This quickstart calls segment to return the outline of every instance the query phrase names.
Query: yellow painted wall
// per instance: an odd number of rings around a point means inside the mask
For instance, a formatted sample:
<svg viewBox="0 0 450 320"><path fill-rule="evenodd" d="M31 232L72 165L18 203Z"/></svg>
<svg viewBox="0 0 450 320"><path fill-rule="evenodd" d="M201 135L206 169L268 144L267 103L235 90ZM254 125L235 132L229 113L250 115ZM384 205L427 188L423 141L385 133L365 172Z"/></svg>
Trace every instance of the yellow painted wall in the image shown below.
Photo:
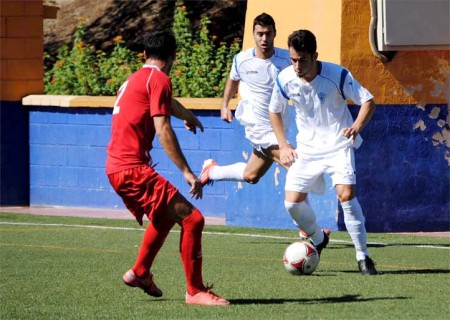
<svg viewBox="0 0 450 320"><path fill-rule="evenodd" d="M301 29L308 29L314 32L316 36L318 44L318 50L320 59L336 63L340 63L341 19L341 0L248 0L247 7L243 46L244 49L249 48L254 46L254 41L252 36L253 26L253 21L256 16L264 12L271 15L275 20L277 32L277 36L275 39L275 46L283 48L287 48L287 38L293 31Z"/></svg>
<svg viewBox="0 0 450 320"><path fill-rule="evenodd" d="M370 0L248 0L243 48L248 48L254 45L252 37L252 25L254 17L263 12L267 13L273 16L277 25L277 32L276 45L286 48L287 37L293 31L299 29L309 29L317 36L319 59L340 64L350 69L354 76L367 88L372 92L378 104L412 104L420 106L433 103L441 103L448 104L450 87L450 50L406 51L398 52L392 61L384 63L372 53L369 41L369 27L371 19Z"/></svg>
<svg viewBox="0 0 450 320"><path fill-rule="evenodd" d="M439 50L415 51L404 51L398 52L392 61L384 63L373 54L369 43L369 34L368 29L371 19L370 2L359 0L342 0L342 29L341 64L349 68L353 74L375 97L376 102L380 104L416 104L420 106L433 103L449 103L450 75L450 51Z"/></svg>

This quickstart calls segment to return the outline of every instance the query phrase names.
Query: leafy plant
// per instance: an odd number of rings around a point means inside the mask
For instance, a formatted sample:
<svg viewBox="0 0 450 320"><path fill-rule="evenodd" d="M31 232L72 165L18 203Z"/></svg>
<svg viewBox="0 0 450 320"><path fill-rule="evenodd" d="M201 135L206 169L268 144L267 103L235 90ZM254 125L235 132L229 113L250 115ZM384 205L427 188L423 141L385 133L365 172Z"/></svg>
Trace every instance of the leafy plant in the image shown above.
<svg viewBox="0 0 450 320"><path fill-rule="evenodd" d="M117 36L114 40L115 46L113 50L109 56L102 52L98 52L97 57L97 63L102 83L102 89L105 94L111 93L115 95L120 86L127 78L131 74L141 68L143 62L143 53L135 53L124 47L124 42L121 36Z"/></svg>
<svg viewBox="0 0 450 320"><path fill-rule="evenodd" d="M115 45L112 51L109 55L100 50L94 52L84 41L85 29L82 19L81 20L74 35L73 46L70 48L66 45L60 48L57 55L57 60L51 69L45 72L45 90L47 94L90 95L115 95L122 82L133 72L139 69L142 64L142 56L124 47L124 42L120 36L114 39Z"/></svg>
<svg viewBox="0 0 450 320"><path fill-rule="evenodd" d="M143 62L143 54L134 52L125 47L125 42L120 35L113 39L115 43L113 50L109 54L100 50L96 51L84 41L86 29L81 19L75 32L72 47L65 45L58 50L57 60L50 69L45 71L45 90L47 94L88 95L115 95L120 86L130 74L141 68ZM206 16L202 17L199 32L192 32L186 9L182 2L178 2L174 14L174 21L173 30L178 43L177 57L171 72L174 96L193 97L217 97L222 94L231 64L233 56L240 51L240 40L236 38L230 46L223 42L215 44L216 37L209 35L208 27L211 22Z"/></svg>
<svg viewBox="0 0 450 320"><path fill-rule="evenodd" d="M215 36L210 36L208 27L211 23L210 18L203 16L200 22L200 28L198 32L191 32L189 28L190 24L186 8L180 0L175 10L173 30L176 37L178 46L177 57L171 72L172 83L175 96L192 97L217 97L221 95L223 91L231 64L233 56L241 50L240 40L236 38L229 47L224 41L218 45L214 44Z"/></svg>

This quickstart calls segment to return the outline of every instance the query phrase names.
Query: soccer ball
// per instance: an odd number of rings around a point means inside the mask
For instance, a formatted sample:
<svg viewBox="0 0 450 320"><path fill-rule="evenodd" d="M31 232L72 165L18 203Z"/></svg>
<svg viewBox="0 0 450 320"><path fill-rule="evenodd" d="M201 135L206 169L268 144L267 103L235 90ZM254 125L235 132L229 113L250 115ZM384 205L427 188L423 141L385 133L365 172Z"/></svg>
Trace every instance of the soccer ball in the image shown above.
<svg viewBox="0 0 450 320"><path fill-rule="evenodd" d="M284 266L286 270L290 273L294 275L309 275L313 273L317 267L320 259L317 251L312 244L305 242L294 242L287 247L284 253L283 260Z"/></svg>

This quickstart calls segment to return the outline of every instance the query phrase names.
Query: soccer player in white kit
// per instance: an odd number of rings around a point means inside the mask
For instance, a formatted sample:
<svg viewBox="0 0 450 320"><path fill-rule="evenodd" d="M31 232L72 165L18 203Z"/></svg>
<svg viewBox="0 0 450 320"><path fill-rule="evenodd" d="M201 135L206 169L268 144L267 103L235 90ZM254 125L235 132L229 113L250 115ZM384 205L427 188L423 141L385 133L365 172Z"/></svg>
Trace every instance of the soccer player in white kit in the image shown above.
<svg viewBox="0 0 450 320"><path fill-rule="evenodd" d="M271 127L268 108L273 87L278 73L285 68L291 65L288 50L274 47L274 39L276 35L275 23L272 17L266 13L262 13L255 18L253 24L253 37L255 41L255 47L241 52L235 55L225 89L221 107L221 119L227 122L232 122L233 116L228 104L238 90L242 99L236 109L235 116L245 128L246 138L252 143L253 151L247 163L241 162L226 166L219 166L214 160L209 159L204 162L200 179L203 184L213 181L245 181L255 185L271 166L273 162L279 160L279 152L276 138ZM283 116L287 118L287 113L283 111Z"/></svg>
<svg viewBox="0 0 450 320"><path fill-rule="evenodd" d="M317 46L314 34L307 30L299 30L292 33L288 39L289 52L292 66L285 69L278 75L269 106L270 119L277 138L280 151L280 159L283 165L289 167L286 178L285 193L285 207L297 225L310 236L312 242L320 252L328 242L328 237L322 232L316 221L315 213L305 200L309 191L325 190L323 177L324 173L329 174L344 212L344 219L347 230L355 246L358 266L363 275L372 275L377 274L374 262L369 256L367 248L367 239L364 214L355 194L356 181L354 152L363 142L359 134L372 116L376 108L373 97L368 90L361 86L348 70L338 65L317 60ZM285 126L282 115L290 100L294 104L296 116L295 120L298 130L296 150L286 141ZM347 107L347 99L361 106L358 115L354 121Z"/></svg>

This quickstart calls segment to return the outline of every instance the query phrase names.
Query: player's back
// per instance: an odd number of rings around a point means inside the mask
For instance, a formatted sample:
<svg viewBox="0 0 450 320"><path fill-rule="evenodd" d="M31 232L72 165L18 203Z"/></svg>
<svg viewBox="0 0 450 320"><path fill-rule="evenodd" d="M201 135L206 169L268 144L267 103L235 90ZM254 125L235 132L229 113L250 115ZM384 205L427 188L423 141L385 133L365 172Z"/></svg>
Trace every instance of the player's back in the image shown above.
<svg viewBox="0 0 450 320"><path fill-rule="evenodd" d="M170 115L171 93L171 88L170 79L156 67L144 65L144 67L131 75L123 84L118 92L114 108L112 120L112 128L111 139L107 149L108 154L106 168L108 173L116 172L129 168L147 164L151 161L149 153L152 147L152 143L155 133L152 116L156 114Z"/></svg>

